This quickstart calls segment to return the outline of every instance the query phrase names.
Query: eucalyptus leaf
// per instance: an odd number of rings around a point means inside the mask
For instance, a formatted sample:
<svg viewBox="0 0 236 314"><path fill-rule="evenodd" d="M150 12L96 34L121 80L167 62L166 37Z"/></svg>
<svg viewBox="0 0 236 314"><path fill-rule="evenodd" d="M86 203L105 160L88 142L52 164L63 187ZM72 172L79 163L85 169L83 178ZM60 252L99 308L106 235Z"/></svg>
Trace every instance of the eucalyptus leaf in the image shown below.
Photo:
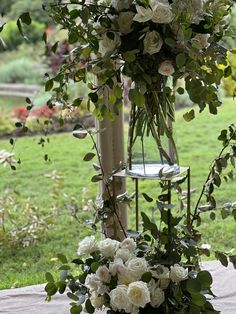
<svg viewBox="0 0 236 314"><path fill-rule="evenodd" d="M90 152L86 154L83 159L85 161L90 161L97 155L91 152Z"/></svg>

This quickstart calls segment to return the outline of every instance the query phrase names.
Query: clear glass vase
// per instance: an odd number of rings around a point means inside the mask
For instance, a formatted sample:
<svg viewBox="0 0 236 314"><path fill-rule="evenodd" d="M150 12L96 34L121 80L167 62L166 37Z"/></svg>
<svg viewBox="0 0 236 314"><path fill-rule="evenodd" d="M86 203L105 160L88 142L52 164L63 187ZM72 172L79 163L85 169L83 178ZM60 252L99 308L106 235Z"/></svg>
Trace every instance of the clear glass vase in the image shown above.
<svg viewBox="0 0 236 314"><path fill-rule="evenodd" d="M174 109L173 105L166 95L159 91L153 91L145 94L145 100L143 106L138 106L134 104L131 105L128 140L127 165L126 170L129 175L144 177L163 177L169 175L174 175L179 172L178 159L175 142L173 136Z"/></svg>

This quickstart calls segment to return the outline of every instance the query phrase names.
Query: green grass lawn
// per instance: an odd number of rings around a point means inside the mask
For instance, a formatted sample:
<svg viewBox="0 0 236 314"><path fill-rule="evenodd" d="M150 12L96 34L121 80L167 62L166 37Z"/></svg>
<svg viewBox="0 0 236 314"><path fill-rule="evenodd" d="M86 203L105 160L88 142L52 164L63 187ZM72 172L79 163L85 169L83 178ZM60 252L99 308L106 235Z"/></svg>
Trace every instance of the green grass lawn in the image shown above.
<svg viewBox="0 0 236 314"><path fill-rule="evenodd" d="M18 138L15 145L14 152L21 162L16 171L0 168L0 194L7 188L16 190L25 199L29 197L43 211L48 211L51 205L55 201L51 195L53 182L44 175L56 170L64 176L64 184L56 201L62 214L65 210L64 205L70 194L77 198L78 206L82 206L82 193L84 186L88 189L87 194L88 198L96 196L97 190L97 184L91 183L90 179L94 172L91 162L83 162L83 157L91 148L91 142L87 139L81 141L68 134L50 135L50 143L46 143L44 148L38 145L39 137L30 137ZM79 239L92 231L86 227L82 227L76 220L65 214L56 218L48 233L35 246L26 248L18 247L0 247L0 289L12 287L14 285L26 285L44 282L44 273L49 270L53 271L55 267L53 258L57 252L64 252L71 257L75 255ZM185 111L177 112L176 125L177 144L179 148L180 164L184 166L190 165L192 186L196 191L192 198L193 206L196 201L197 196L208 173L209 164L219 151L222 145L216 140L222 128L227 128L229 124L236 123L236 103L228 98L219 110L219 114L215 116L208 114L207 111L196 115L196 119L189 123L185 122L182 116ZM214 249L223 250L229 250L235 246L235 223L232 218L223 221L219 218L213 223L207 215L201 228L203 235L203 242L211 244ZM219 205L225 202L236 200L236 182L224 183L216 194ZM142 181L140 187L140 193L145 192L154 198L158 196L158 182ZM11 146L7 140L1 140L0 149L12 150ZM81 222L92 216L92 212L85 212L81 212ZM151 214L144 201L140 199L140 208ZM44 154L49 154L50 162L44 162ZM130 193L133 189L133 183L129 181L128 187ZM130 217L134 218L134 212L130 209Z"/></svg>

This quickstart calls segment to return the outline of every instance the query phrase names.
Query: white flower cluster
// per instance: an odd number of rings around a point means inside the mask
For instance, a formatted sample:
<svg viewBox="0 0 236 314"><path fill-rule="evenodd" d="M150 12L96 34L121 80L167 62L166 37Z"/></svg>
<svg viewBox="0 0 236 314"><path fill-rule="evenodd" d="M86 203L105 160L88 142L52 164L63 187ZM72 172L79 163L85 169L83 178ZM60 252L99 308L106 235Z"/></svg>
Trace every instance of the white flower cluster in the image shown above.
<svg viewBox="0 0 236 314"><path fill-rule="evenodd" d="M158 73L163 76L173 76L176 72L176 64L175 55L165 59L165 53L163 47L165 45L164 34L160 28L166 29L164 25L168 24L173 32L169 34L172 45L175 43L180 52L173 52L177 54L187 49L186 42L194 49L202 50L207 49L210 45L210 34L193 33L191 38L187 38L183 30L181 19L186 19L186 23L193 24L199 24L209 13L205 12L206 0L175 0L171 1L165 0L149 0L149 5L146 6L138 5L136 1L128 0L107 0L101 2L109 8L113 8L113 12L109 10L108 16L111 23L109 29L100 24L99 19L94 24L94 29L99 38L99 51L102 57L117 54L123 49L123 40L124 36L136 32L140 33L137 46L134 50L148 56L160 53L161 57L158 61ZM182 13L180 21L178 19ZM168 47L169 51L172 48Z"/></svg>
<svg viewBox="0 0 236 314"><path fill-rule="evenodd" d="M5 167L8 165L10 165L10 166L15 163L16 163L16 160L14 158L15 154L13 153L8 152L4 150L1 150L0 153L0 164L2 164L4 168Z"/></svg>
<svg viewBox="0 0 236 314"><path fill-rule="evenodd" d="M188 270L179 265L173 265L170 269L161 265L153 266L151 268L147 261L144 257L137 257L135 253L137 247L135 242L132 238L127 238L121 242L107 238L97 242L94 236L90 236L81 241L77 252L79 256L88 255L96 252L100 254L100 260L105 262L99 266L96 271L88 274L84 285L88 288L90 297L91 304L97 309L101 308L104 304L107 294L110 299L110 307L115 311L123 311L134 314L138 313L140 308L144 308L148 304L155 308L159 308L165 300L165 291L171 283L176 284L183 280L187 279L188 275ZM152 277L148 283L142 281L142 276L147 272L151 273ZM116 287L110 287L110 283L114 281L114 277L117 282Z"/></svg>

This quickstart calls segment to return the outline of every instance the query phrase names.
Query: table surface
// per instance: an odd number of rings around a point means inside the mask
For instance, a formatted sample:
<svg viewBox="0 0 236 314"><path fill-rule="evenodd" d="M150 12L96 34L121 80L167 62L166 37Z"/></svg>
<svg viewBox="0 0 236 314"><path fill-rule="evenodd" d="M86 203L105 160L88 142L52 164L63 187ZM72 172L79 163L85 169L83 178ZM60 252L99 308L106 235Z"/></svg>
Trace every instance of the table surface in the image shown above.
<svg viewBox="0 0 236 314"><path fill-rule="evenodd" d="M172 181L174 180L176 181L181 179L181 178L186 176L187 172L190 168L188 167L180 167L180 171L177 174L169 176L164 176L160 178L159 176L152 176L138 175L128 174L125 169L114 173L113 176L114 177L118 177L125 178L125 177L133 179L156 180Z"/></svg>

